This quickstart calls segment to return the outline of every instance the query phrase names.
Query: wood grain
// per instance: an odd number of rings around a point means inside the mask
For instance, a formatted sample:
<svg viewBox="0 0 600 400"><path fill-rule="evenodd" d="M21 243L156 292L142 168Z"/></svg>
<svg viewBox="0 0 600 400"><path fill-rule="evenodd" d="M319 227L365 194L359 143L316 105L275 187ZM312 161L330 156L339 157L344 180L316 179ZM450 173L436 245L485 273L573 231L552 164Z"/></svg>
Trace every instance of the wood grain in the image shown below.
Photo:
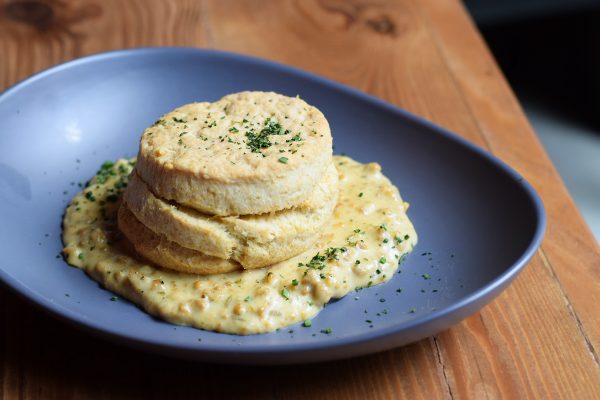
<svg viewBox="0 0 600 400"><path fill-rule="evenodd" d="M4 1L0 7L0 88L5 87L45 67L83 55L116 48L169 45L210 47L256 55L306 69L358 88L406 108L452 130L510 163L534 185L544 199L549 218L548 232L542 248L522 274L496 301L455 327L432 338L385 353L338 362L304 366L257 368L205 365L162 358L113 345L86 335L46 316L7 291L0 290L0 398L191 398L375 398L439 399L452 398L600 398L600 368L596 352L599 346L600 252L546 154L528 124L512 92L462 7L457 1L422 0L334 1L188 1L146 0Z"/></svg>
<svg viewBox="0 0 600 400"><path fill-rule="evenodd" d="M501 74L480 37L466 35L454 25L447 22L450 14L452 21L461 21L463 25L470 23L465 14L456 4L446 3L442 6L433 0L423 1L426 6L430 20L430 25L448 66L454 73L459 90L463 93L470 111L478 121L480 130L491 151L523 174L543 198L549 218L546 239L542 247L543 259L559 280L566 301L575 307L582 332L593 348L600 349L600 312L598 306L600 302L600 248L577 210L573 201L530 126L509 87L504 79L497 79ZM600 362L596 352L596 361Z"/></svg>

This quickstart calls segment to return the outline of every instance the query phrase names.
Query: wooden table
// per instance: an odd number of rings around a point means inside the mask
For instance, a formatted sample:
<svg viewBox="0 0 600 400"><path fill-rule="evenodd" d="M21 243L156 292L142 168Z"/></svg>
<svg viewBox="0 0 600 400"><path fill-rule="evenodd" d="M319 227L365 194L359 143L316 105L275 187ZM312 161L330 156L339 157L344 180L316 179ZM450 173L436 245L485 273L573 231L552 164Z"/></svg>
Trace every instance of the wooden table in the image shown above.
<svg viewBox="0 0 600 400"><path fill-rule="evenodd" d="M436 399L441 398L505 399L600 398L600 250L524 115L512 91L461 4L455 0L299 1L102 0L8 1L0 1L0 90L46 67L91 53L127 47L172 45L215 48L263 57L303 68L364 90L449 128L509 163L532 183L543 198L548 214L548 230L541 248L518 279L493 303L453 328L412 345L379 354L344 361L314 365L281 367L242 367L205 365L168 359L122 348L92 337L51 318L5 290L0 291L0 395L1 399L32 398L57 399L82 398L322 398Z"/></svg>

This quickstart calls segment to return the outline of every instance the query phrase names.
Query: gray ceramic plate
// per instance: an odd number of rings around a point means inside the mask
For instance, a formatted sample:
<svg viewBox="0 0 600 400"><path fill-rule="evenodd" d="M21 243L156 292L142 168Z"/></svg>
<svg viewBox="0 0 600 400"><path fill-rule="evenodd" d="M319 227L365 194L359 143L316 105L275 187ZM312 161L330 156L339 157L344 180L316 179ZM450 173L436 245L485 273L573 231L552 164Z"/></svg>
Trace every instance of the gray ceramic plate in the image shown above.
<svg viewBox="0 0 600 400"><path fill-rule="evenodd" d="M296 69L243 56L195 49L164 48L120 51L80 59L46 70L5 91L0 98L0 277L6 286L58 317L95 334L128 345L178 357L232 363L296 363L344 358L383 350L409 343L443 330L478 310L503 290L525 265L541 242L545 221L542 203L529 184L505 164L449 132L382 101L352 89ZM77 183L89 179L103 161L136 154L140 132L160 115L184 103L202 100L215 100L228 93L244 90L271 90L290 95L299 95L322 110L331 124L336 151L364 162L377 160L411 206L409 214L419 234L419 244L390 283L352 294L327 306L308 329L297 325L273 333L241 337L176 326L156 320L127 301L110 301L111 295L80 271L67 265L58 255L61 250L61 220L64 207L78 190ZM330 335L319 332L328 326L334 330Z"/></svg>

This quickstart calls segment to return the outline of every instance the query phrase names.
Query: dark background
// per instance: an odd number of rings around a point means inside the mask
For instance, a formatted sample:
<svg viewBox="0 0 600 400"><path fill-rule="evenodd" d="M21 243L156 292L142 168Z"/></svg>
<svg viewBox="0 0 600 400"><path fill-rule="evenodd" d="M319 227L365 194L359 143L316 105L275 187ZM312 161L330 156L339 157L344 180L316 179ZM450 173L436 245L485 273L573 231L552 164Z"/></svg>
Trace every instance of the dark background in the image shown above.
<svg viewBox="0 0 600 400"><path fill-rule="evenodd" d="M576 203L596 237L600 242L600 0L463 0L520 101L531 123L553 161Z"/></svg>

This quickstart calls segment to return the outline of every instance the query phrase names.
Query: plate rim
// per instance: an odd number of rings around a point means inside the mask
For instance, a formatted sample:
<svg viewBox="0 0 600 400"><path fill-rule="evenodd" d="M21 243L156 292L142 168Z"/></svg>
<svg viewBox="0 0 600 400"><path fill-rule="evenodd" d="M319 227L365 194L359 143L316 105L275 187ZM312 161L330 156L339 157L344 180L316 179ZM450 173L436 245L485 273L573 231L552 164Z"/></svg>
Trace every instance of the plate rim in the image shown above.
<svg viewBox="0 0 600 400"><path fill-rule="evenodd" d="M259 345L235 346L222 344L214 345L204 345L200 342L187 344L152 340L139 336L125 334L109 326L97 324L92 320L87 319L39 294L0 266L0 283L23 299L59 319L100 337L159 352L164 354L174 350L178 352L191 352L188 358L202 360L230 353L244 356L282 354L313 353L359 346L379 341L382 345L376 352L396 347L391 339L400 332L431 324L438 320L449 319L464 309L468 313L455 318L453 324L484 307L504 289L524 268L540 246L545 232L547 223L545 210L542 200L530 183L511 167L493 154L458 135L419 116L374 96L342 83L284 64L248 55L211 49L175 46L171 47L141 47L102 52L67 61L42 70L12 85L0 93L0 107L14 93L48 76L77 66L109 60L130 57L141 57L166 53L192 54L212 58L242 62L248 65L278 70L332 88L341 93L363 100L416 124L424 126L433 134L442 136L465 147L506 175L521 187L534 208L537 225L529 244L520 257L489 282L445 307L402 323L345 338L337 337L333 340L319 341L312 343L287 343L283 345ZM332 360L374 352L367 350L337 357L311 357L317 360ZM261 360L236 360L235 363L259 364ZM282 360L278 363L296 363L298 360ZM272 359L265 364L277 364Z"/></svg>

